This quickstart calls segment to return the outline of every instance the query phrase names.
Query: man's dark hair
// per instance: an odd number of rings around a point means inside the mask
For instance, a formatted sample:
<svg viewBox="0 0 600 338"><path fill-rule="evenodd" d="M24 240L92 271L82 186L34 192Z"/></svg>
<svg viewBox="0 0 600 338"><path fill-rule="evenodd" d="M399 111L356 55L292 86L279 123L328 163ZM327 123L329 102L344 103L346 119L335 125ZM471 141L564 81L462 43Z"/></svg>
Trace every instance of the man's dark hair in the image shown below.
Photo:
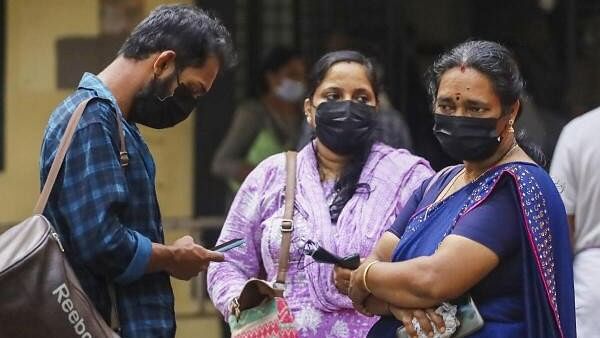
<svg viewBox="0 0 600 338"><path fill-rule="evenodd" d="M209 56L216 56L222 68L231 68L235 62L235 55L230 34L218 18L193 5L162 5L155 9L140 23L136 27L119 50L119 54L127 58L139 60L147 58L150 54L167 50L173 50L176 54L176 64L180 69L190 66L201 67Z"/></svg>

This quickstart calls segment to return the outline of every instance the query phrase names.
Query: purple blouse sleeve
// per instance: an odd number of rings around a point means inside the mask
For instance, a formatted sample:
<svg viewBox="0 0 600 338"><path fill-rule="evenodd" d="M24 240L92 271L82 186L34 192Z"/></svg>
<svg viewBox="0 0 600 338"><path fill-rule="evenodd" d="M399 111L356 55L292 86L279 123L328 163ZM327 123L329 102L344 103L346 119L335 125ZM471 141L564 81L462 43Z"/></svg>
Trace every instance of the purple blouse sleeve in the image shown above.
<svg viewBox="0 0 600 338"><path fill-rule="evenodd" d="M518 203L517 196L510 178L503 178L496 186L491 195L480 205L458 220L452 234L468 238L485 246L494 252L501 259L509 256L519 250L520 245L521 227L521 209Z"/></svg>
<svg viewBox="0 0 600 338"><path fill-rule="evenodd" d="M227 318L231 300L239 295L246 281L251 278L258 276L262 265L260 249L261 229L262 191L261 184L270 169L263 162L248 176L238 191L232 204L218 240L218 244L237 238L244 238L247 242L242 246L225 253L225 262L210 264L207 275L207 286L208 292L217 309Z"/></svg>

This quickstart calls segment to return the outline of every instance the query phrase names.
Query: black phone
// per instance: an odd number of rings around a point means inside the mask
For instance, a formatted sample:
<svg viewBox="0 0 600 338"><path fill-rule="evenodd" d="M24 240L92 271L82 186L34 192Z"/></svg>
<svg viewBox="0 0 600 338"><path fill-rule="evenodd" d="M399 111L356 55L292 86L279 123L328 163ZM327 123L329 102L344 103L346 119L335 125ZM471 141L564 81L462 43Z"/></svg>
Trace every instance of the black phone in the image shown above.
<svg viewBox="0 0 600 338"><path fill-rule="evenodd" d="M306 255L310 255L316 262L333 264L348 269L354 270L360 266L360 257L358 253L352 254L344 257L340 257L323 248L313 241L310 240L306 242L304 251Z"/></svg>
<svg viewBox="0 0 600 338"><path fill-rule="evenodd" d="M225 252L245 244L245 240L241 238L237 238L239 239L234 239L220 244L211 249L213 251L221 252Z"/></svg>

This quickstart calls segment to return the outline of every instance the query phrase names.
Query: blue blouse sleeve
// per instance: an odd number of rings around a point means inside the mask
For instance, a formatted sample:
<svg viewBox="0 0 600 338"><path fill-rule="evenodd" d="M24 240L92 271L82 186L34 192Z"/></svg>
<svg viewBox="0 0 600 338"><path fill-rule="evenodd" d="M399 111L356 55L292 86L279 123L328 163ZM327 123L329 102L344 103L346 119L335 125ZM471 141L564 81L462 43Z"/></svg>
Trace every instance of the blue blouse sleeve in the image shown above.
<svg viewBox="0 0 600 338"><path fill-rule="evenodd" d="M505 177L499 182L487 200L464 216L458 220L452 234L468 238L485 246L498 255L501 259L509 256L518 250L520 246L521 222L521 208L518 202L518 198L511 178Z"/></svg>
<svg viewBox="0 0 600 338"><path fill-rule="evenodd" d="M432 178L428 178L422 182L419 188L415 189L413 193L404 206L393 223L388 230L388 231L392 233L399 238L401 237L410 219L414 214L417 210L419 205L422 201L425 190Z"/></svg>

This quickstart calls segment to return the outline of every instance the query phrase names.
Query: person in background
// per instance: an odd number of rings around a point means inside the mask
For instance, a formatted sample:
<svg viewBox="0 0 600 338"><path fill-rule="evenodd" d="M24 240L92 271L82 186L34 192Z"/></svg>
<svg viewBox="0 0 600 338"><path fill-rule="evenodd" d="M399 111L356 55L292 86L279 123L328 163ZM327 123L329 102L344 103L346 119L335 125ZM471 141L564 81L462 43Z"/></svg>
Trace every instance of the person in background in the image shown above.
<svg viewBox="0 0 600 338"><path fill-rule="evenodd" d="M384 143L392 147L406 149L413 152L413 143L411 134L404 115L405 112L401 112L394 107L385 88L380 88L378 95L379 106L378 123L378 131L380 134L379 139ZM379 78L382 83L384 83L386 74L384 65L375 58L371 58Z"/></svg>
<svg viewBox="0 0 600 338"><path fill-rule="evenodd" d="M568 217L570 234L574 251L574 271L577 332L579 337L594 337L600 333L600 322L598 315L598 308L600 308L600 244L600 175L598 170L600 166L600 142L597 133L600 126L600 107L576 118L566 125L561 134L553 158L550 173L559 186Z"/></svg>
<svg viewBox="0 0 600 338"><path fill-rule="evenodd" d="M339 51L325 54L314 66L310 76L308 95L303 104L307 122L315 129L316 138L298 153L297 184L289 267L284 295L295 318L295 324L302 337L363 337L375 321L358 313L345 295L349 284L333 283L333 266L316 262L301 252L308 239L316 242L328 250L342 257L354 253L367 255L383 231L391 225L414 189L434 173L427 162L403 149L395 149L376 141L374 130L378 106L379 83L372 64L364 55L354 51ZM244 181L233 202L218 242L221 243L236 238L246 238L246 247L226 253L226 263L220 266L212 265L208 271L208 288L211 298L219 311L227 318L230 306L248 279L261 276L270 282L275 280L280 249L284 186L286 175L284 154L277 154L261 162Z"/></svg>
<svg viewBox="0 0 600 338"><path fill-rule="evenodd" d="M413 144L411 134L407 124L402 115L402 113L395 109L391 102L387 93L382 91L379 95L380 108L379 123L379 131L381 134L381 138L382 142L392 147L397 148L406 149L412 151L413 149Z"/></svg>
<svg viewBox="0 0 600 338"><path fill-rule="evenodd" d="M40 159L40 174L42 186L46 180L60 142L70 118L78 105L90 98L79 123L44 213L58 233L66 255L84 290L105 320L110 323L111 304L117 311L121 337L174 337L176 329L173 294L169 277L188 280L207 268L210 261L223 261L223 255L206 249L195 243L190 236L184 236L170 245L165 245L161 216L155 188L155 168L152 156L136 124L158 129L171 127L186 119L196 107L198 100L210 90L219 71L230 66L234 58L230 34L220 21L194 6L171 5L158 7L134 29L121 48L116 59L97 75L85 72L76 91L64 100L51 115L44 136ZM126 149L120 148L119 137L124 137ZM114 290L116 304L111 302L110 290Z"/></svg>
<svg viewBox="0 0 600 338"><path fill-rule="evenodd" d="M234 114L233 121L213 160L212 167L213 174L229 180L231 189L235 191L239 185L258 163L271 155L290 149L295 149L299 134L302 117L301 110L301 102L306 93L305 78L305 64L301 54L295 50L284 47L276 47L267 54L260 69L260 82L257 87L260 97L250 99L242 103Z"/></svg>
<svg viewBox="0 0 600 338"><path fill-rule="evenodd" d="M554 182L541 166L543 154L524 143L515 135L514 124L519 115L524 83L512 52L497 43L486 41L467 41L443 54L435 61L428 74L429 90L434 112L434 134L446 153L463 164L447 168L417 189L390 229L378 242L375 249L359 268L351 272L349 294L355 307L364 313L385 315L372 329L369 336L378 338L395 337L395 330L403 324L411 335L416 335L412 322L413 316L427 319L437 316L433 311L441 304L467 294L471 296L483 319L483 327L468 337L575 337L575 316L571 250L565 210ZM452 316L451 310L445 303L442 310ZM434 325L442 333L446 327ZM342 279L336 271L336 280Z"/></svg>

